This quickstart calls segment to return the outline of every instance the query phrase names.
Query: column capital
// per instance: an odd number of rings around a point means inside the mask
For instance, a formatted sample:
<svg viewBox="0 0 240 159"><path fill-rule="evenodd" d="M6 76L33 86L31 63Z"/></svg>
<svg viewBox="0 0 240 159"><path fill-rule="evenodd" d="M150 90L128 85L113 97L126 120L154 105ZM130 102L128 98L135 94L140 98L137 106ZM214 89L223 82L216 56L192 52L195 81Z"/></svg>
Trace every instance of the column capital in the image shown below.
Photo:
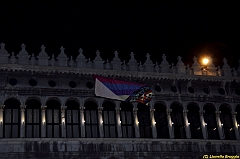
<svg viewBox="0 0 240 159"><path fill-rule="evenodd" d="M172 109L166 109L167 116L168 115L170 115L172 111Z"/></svg>
<svg viewBox="0 0 240 159"><path fill-rule="evenodd" d="M188 111L189 110L183 110L183 115L187 115Z"/></svg>
<svg viewBox="0 0 240 159"><path fill-rule="evenodd" d="M25 109L27 105L20 105L20 109Z"/></svg>
<svg viewBox="0 0 240 159"><path fill-rule="evenodd" d="M67 106L61 106L61 111L65 111L66 108L67 110Z"/></svg>
<svg viewBox="0 0 240 159"><path fill-rule="evenodd" d="M0 105L0 109L4 109L5 105Z"/></svg>
<svg viewBox="0 0 240 159"><path fill-rule="evenodd" d="M150 113L154 113L155 109L151 108L150 111Z"/></svg>
<svg viewBox="0 0 240 159"><path fill-rule="evenodd" d="M98 107L98 113L102 113L103 107Z"/></svg>
<svg viewBox="0 0 240 159"><path fill-rule="evenodd" d="M199 113L200 117L201 115L202 117L205 112L205 110L200 110Z"/></svg>
<svg viewBox="0 0 240 159"><path fill-rule="evenodd" d="M120 113L121 108L117 107L115 109L117 114L121 114Z"/></svg>
<svg viewBox="0 0 240 159"><path fill-rule="evenodd" d="M43 110L46 110L47 106L41 106L42 111Z"/></svg>
<svg viewBox="0 0 240 159"><path fill-rule="evenodd" d="M232 112L232 116L236 116L237 114L237 112L232 111L231 114Z"/></svg>
<svg viewBox="0 0 240 159"><path fill-rule="evenodd" d="M138 108L133 108L133 113L136 114L137 114L137 112Z"/></svg>
<svg viewBox="0 0 240 159"><path fill-rule="evenodd" d="M81 106L79 107L80 111L84 111L85 107Z"/></svg>
<svg viewBox="0 0 240 159"><path fill-rule="evenodd" d="M216 117L219 117L221 113L221 111L215 111Z"/></svg>

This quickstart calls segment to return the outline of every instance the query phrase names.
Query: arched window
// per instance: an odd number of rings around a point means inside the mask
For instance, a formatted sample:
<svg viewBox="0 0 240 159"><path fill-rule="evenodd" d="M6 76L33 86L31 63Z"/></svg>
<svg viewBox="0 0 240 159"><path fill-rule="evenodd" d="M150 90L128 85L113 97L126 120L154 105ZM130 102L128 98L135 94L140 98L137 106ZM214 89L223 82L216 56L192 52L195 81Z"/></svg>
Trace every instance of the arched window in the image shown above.
<svg viewBox="0 0 240 159"><path fill-rule="evenodd" d="M116 119L115 106L112 102L108 102L108 101L103 103L103 109L102 113L103 117L103 121L104 137L107 138L116 138L117 136Z"/></svg>
<svg viewBox="0 0 240 159"><path fill-rule="evenodd" d="M86 135L84 135L88 138L98 138L99 136L98 113L98 108L96 103L92 101L88 101L84 104L85 108L84 112L85 118L85 131Z"/></svg>
<svg viewBox="0 0 240 159"><path fill-rule="evenodd" d="M205 110L204 116L204 120L207 125L206 124L208 135L208 139L219 139L219 134L217 125L216 120L215 109L212 105L206 104L203 109Z"/></svg>
<svg viewBox="0 0 240 159"><path fill-rule="evenodd" d="M237 112L236 117L237 124L238 128L238 132L240 132L240 105L237 105L236 108L235 112L236 111Z"/></svg>
<svg viewBox="0 0 240 159"><path fill-rule="evenodd" d="M81 135L80 117L79 112L79 105L76 101L72 100L70 100L66 102L67 109L65 111L66 128L66 134L67 138L79 138Z"/></svg>
<svg viewBox="0 0 240 159"><path fill-rule="evenodd" d="M189 127L190 125L191 137L193 139L201 139L203 138L201 126L199 112L199 107L197 105L193 104L189 104L187 108L188 110L187 116L188 118L188 122L190 123Z"/></svg>
<svg viewBox="0 0 240 159"><path fill-rule="evenodd" d="M133 108L131 104L124 102L122 102L120 106L121 107L121 111L119 112L121 112L120 116L121 120L122 136L124 138L133 138L135 137L135 133L133 117Z"/></svg>
<svg viewBox="0 0 240 159"><path fill-rule="evenodd" d="M5 138L16 138L20 137L20 102L15 99L9 99L4 102L5 108L4 110L3 130L4 131L3 136Z"/></svg>
<svg viewBox="0 0 240 159"><path fill-rule="evenodd" d="M149 106L147 106L143 104L139 103L138 105L138 109L137 113L139 124L140 137L143 138L151 138L152 136L152 131L150 117L150 111Z"/></svg>
<svg viewBox="0 0 240 159"><path fill-rule="evenodd" d="M31 99L26 102L25 119L26 123L25 132L27 138L40 138L41 134L41 104L38 100L34 99Z"/></svg>
<svg viewBox="0 0 240 159"><path fill-rule="evenodd" d="M219 110L221 111L220 117L222 125L223 130L225 135L225 139L228 140L232 140L236 139L235 136L234 128L232 119L231 110L225 105L221 105Z"/></svg>
<svg viewBox="0 0 240 159"><path fill-rule="evenodd" d="M61 137L61 120L60 103L57 101L53 99L47 102L46 116L47 120L46 119L47 136L49 138L57 138Z"/></svg>
<svg viewBox="0 0 240 159"><path fill-rule="evenodd" d="M181 106L176 104L172 104L171 107L172 110L171 117L173 123L172 127L173 125L174 137L177 139L182 139L186 138L186 134L184 125L183 114L183 110Z"/></svg>
<svg viewBox="0 0 240 159"><path fill-rule="evenodd" d="M169 134L168 123L167 119L166 108L163 104L158 103L154 105L155 110L154 115L156 124L157 134L157 138L169 138Z"/></svg>

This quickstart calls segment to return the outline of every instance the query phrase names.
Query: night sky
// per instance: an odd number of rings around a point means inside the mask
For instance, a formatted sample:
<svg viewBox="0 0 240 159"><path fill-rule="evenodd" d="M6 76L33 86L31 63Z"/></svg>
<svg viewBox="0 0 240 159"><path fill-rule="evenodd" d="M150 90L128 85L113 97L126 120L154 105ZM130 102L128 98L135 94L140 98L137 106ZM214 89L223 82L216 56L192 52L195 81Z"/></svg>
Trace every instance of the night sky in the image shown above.
<svg viewBox="0 0 240 159"><path fill-rule="evenodd" d="M138 61L145 61L146 52L150 54L153 61L162 62L162 54L166 54L168 62L176 64L178 55L182 56L185 64L192 64L194 56L200 57L206 55L213 57L213 63L217 66L222 66L222 60L225 56L231 66L237 67L240 56L240 19L240 10L237 4L231 3L179 3L171 4L163 3L159 4L140 0L135 3L122 3L114 0L110 2L97 2L73 4L59 3L32 3L26 4L22 3L9 5L1 4L0 9L1 20L0 27L0 42L4 42L9 53L13 52L18 53L21 49L21 44L24 43L29 54L34 53L36 56L40 51L41 45L45 45L47 54L54 54L57 56L60 52L60 47L64 46L66 55L76 58L79 48L83 48L83 54L87 57L94 57L96 50L100 50L102 59L112 59L116 50L119 52L120 59L130 60L130 52L134 52L135 56Z"/></svg>

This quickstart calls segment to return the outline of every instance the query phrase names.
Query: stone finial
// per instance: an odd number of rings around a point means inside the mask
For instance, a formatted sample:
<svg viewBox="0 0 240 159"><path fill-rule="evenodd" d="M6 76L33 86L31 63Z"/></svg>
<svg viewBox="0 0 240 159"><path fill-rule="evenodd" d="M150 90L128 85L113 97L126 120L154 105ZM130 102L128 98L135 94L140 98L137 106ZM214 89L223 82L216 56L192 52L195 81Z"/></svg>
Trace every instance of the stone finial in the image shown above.
<svg viewBox="0 0 240 159"><path fill-rule="evenodd" d="M176 65L177 73L180 74L186 74L186 67L182 61L181 59L183 58L181 56L177 56L179 57L176 59L178 59L178 63Z"/></svg>
<svg viewBox="0 0 240 159"><path fill-rule="evenodd" d="M17 63L16 62L16 58L14 54L14 52L12 52L10 59L10 63L13 64Z"/></svg>
<svg viewBox="0 0 240 159"><path fill-rule="evenodd" d="M34 57L34 53L32 53L30 60L31 65L34 65L36 60L35 55Z"/></svg>
<svg viewBox="0 0 240 159"><path fill-rule="evenodd" d="M72 56L70 56L69 65L71 68L74 67L74 61Z"/></svg>
<svg viewBox="0 0 240 159"><path fill-rule="evenodd" d="M160 65L161 71L161 73L170 73L171 71L170 70L170 66L166 59L165 53L164 55L163 53L162 58L163 59Z"/></svg>
<svg viewBox="0 0 240 159"><path fill-rule="evenodd" d="M4 64L8 63L8 59L9 55L7 51L5 49L5 44L3 43L1 43L0 56L1 57L0 60L0 64Z"/></svg>
<svg viewBox="0 0 240 159"><path fill-rule="evenodd" d="M112 61L112 64L113 70L121 70L121 61L118 56L118 52L116 50L114 53L115 55Z"/></svg>
<svg viewBox="0 0 240 159"><path fill-rule="evenodd" d="M128 71L128 67L125 61L125 59L122 64L122 70L124 71Z"/></svg>
<svg viewBox="0 0 240 159"><path fill-rule="evenodd" d="M25 46L27 45L23 44L21 46L22 49L17 56L19 60L19 64L28 64L28 60L29 56L28 53L25 48L27 47Z"/></svg>
<svg viewBox="0 0 240 159"><path fill-rule="evenodd" d="M223 74L223 76L232 76L231 69L227 62L227 59L225 58L224 57L223 62L224 64L222 68Z"/></svg>
<svg viewBox="0 0 240 159"><path fill-rule="evenodd" d="M157 61L155 64L155 71L159 73L160 71L159 65Z"/></svg>
<svg viewBox="0 0 240 159"><path fill-rule="evenodd" d="M86 68L86 59L84 55L83 56L83 51L80 47L79 52L79 54L76 59L77 67L80 68Z"/></svg>
<svg viewBox="0 0 240 159"><path fill-rule="evenodd" d="M45 51L45 47L46 48L43 44L41 47L41 51L37 57L38 59L38 65L43 65L47 66L48 64L48 59L49 59L48 55Z"/></svg>
<svg viewBox="0 0 240 159"><path fill-rule="evenodd" d="M64 51L66 49L62 46L61 45L60 52L60 53L57 58L58 62L57 61L59 67L60 66L66 67L68 63L68 58Z"/></svg>
<svg viewBox="0 0 240 159"><path fill-rule="evenodd" d="M56 62L54 55L55 54L52 54L51 61L51 65L54 66L55 66L55 60Z"/></svg>
<svg viewBox="0 0 240 159"><path fill-rule="evenodd" d="M147 60L146 58L146 60L144 66L145 64L146 72L153 72L154 70L154 65L150 58L150 56L148 52L146 55Z"/></svg>
<svg viewBox="0 0 240 159"><path fill-rule="evenodd" d="M207 75L216 76L217 74L217 70L216 72L217 69L214 64L213 65L212 58L211 57L207 58L209 59L209 61L207 65Z"/></svg>
<svg viewBox="0 0 240 159"><path fill-rule="evenodd" d="M94 68L97 69L103 69L103 61L101 57L100 56L100 52L98 49L96 52L96 56L94 60Z"/></svg>
<svg viewBox="0 0 240 159"><path fill-rule="evenodd" d="M128 63L129 69L129 71L138 71L138 68L136 59L134 58L134 54L132 51L130 55L131 57Z"/></svg>
<svg viewBox="0 0 240 159"><path fill-rule="evenodd" d="M197 60L197 59L194 55L193 61L194 59L194 62L192 66L193 74L196 75L202 75L201 67Z"/></svg>
<svg viewBox="0 0 240 159"><path fill-rule="evenodd" d="M107 58L107 60L105 65L105 69L110 70L111 70L111 64Z"/></svg>

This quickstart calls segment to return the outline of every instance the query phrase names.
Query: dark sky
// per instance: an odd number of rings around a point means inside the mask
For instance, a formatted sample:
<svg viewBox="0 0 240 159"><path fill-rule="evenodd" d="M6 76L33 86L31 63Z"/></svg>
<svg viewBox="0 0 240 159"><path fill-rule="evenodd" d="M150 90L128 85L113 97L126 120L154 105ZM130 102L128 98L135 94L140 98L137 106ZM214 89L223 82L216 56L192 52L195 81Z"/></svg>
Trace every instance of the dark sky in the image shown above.
<svg viewBox="0 0 240 159"><path fill-rule="evenodd" d="M9 5L1 4L0 9L1 20L0 27L0 42L5 42L7 51L18 53L21 49L21 44L24 43L29 54L35 53L36 56L40 51L40 46L45 44L47 53L58 55L60 52L60 46L64 46L66 54L75 58L78 54L78 49L82 47L84 55L92 57L95 53L99 49L102 57L112 59L114 55L115 50L119 51L120 58L128 60L130 57L130 52L135 52L137 60L143 61L146 53L150 53L152 60L160 62L162 54L166 54L168 62L176 64L178 55L182 56L185 64L192 64L193 55L199 57L205 54L211 56L215 65L222 65L222 61L223 57L227 57L229 65L237 67L240 56L240 30L240 10L237 4L231 3L191 3L159 4L141 0L134 3L122 3L114 0L110 2L96 2L75 4L57 3L42 3L26 4L22 3Z"/></svg>

